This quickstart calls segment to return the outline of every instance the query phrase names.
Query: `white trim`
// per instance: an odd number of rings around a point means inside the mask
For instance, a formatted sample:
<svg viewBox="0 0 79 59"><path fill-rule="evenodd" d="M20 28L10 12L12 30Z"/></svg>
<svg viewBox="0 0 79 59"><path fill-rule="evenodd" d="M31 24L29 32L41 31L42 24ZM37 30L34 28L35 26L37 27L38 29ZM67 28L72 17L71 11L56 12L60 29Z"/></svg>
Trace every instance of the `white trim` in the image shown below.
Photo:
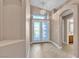
<svg viewBox="0 0 79 59"><path fill-rule="evenodd" d="M68 43L63 41L64 44L68 44Z"/></svg>
<svg viewBox="0 0 79 59"><path fill-rule="evenodd" d="M30 46L29 48L26 54L27 54L26 57L27 58L31 57L30 56Z"/></svg>
<svg viewBox="0 0 79 59"><path fill-rule="evenodd" d="M63 48L56 43L52 41L49 42L52 43L54 45L59 49Z"/></svg>
<svg viewBox="0 0 79 59"><path fill-rule="evenodd" d="M36 43L45 43L43 42L47 43L45 42L49 43L49 42L53 44L53 46L54 44L56 48L60 49L63 48L56 43L52 41L41 41L39 42L31 42L31 44Z"/></svg>

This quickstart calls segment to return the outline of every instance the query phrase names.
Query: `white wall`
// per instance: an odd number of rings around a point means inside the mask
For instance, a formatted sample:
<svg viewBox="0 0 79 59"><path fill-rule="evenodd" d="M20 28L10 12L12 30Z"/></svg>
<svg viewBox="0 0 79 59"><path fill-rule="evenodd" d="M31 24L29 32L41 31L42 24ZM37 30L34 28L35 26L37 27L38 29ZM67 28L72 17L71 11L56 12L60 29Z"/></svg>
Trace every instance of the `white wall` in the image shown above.
<svg viewBox="0 0 79 59"><path fill-rule="evenodd" d="M30 0L26 0L26 47L27 51L26 49L27 57L29 57L30 45Z"/></svg>

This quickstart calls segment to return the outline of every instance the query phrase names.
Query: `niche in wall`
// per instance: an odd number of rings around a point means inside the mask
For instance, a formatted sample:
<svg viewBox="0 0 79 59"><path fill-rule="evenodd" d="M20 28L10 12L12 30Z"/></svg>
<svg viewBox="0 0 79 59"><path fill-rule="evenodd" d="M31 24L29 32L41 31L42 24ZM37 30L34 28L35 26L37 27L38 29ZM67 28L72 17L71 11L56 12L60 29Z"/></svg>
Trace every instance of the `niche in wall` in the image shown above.
<svg viewBox="0 0 79 59"><path fill-rule="evenodd" d="M21 27L22 22L21 24L22 16L22 6L21 8L22 4L22 0L3 0L3 39L11 39L9 40L14 39L21 39L21 31L22 33L21 29L22 25Z"/></svg>

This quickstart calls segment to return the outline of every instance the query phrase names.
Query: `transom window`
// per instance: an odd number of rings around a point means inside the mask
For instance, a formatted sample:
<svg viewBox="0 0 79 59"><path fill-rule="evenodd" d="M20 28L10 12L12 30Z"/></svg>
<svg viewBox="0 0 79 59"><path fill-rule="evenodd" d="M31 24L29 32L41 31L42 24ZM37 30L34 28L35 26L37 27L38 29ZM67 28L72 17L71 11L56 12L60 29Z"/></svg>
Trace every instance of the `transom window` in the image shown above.
<svg viewBox="0 0 79 59"><path fill-rule="evenodd" d="M37 14L33 14L32 17L33 20L45 20L49 19L49 17L46 13L46 15Z"/></svg>

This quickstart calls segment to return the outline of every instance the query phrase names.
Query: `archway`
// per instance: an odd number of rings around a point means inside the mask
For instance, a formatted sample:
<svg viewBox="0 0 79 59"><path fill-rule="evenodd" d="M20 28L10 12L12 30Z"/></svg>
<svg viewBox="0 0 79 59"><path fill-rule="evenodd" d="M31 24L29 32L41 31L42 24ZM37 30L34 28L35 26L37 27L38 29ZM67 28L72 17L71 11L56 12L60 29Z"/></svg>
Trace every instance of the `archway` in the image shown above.
<svg viewBox="0 0 79 59"><path fill-rule="evenodd" d="M62 40L63 44L73 44L74 40L73 37L74 39L74 22L72 9L71 11L70 9L65 11L61 14L61 20L62 18L61 22L62 20L61 24L62 22L61 27L62 28L61 31L62 29L61 33L62 31L61 35L63 42Z"/></svg>
<svg viewBox="0 0 79 59"><path fill-rule="evenodd" d="M76 25L75 20L76 16L75 18L76 13L73 12L74 9L66 9L66 10L62 12L60 16L61 23L60 27L61 25L61 30L60 28L61 32L60 30L61 36L61 43L64 50L65 48L66 52L67 50L70 56L71 54L73 58L74 57L76 56L75 53L76 53L75 50L77 48L73 47L76 46L75 39L76 34L75 36L76 32L75 23Z"/></svg>

